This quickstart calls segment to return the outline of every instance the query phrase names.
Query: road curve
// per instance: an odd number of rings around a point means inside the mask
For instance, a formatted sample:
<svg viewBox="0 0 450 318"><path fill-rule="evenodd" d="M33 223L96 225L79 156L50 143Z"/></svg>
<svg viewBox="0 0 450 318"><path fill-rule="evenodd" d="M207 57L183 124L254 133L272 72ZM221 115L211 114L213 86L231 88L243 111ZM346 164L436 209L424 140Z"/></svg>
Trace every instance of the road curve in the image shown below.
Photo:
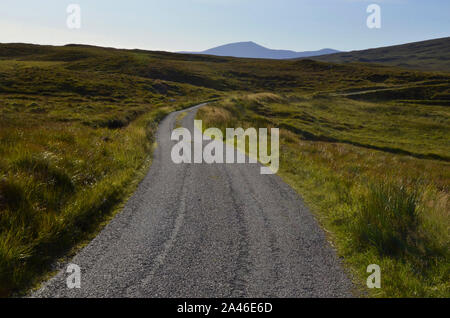
<svg viewBox="0 0 450 318"><path fill-rule="evenodd" d="M275 175L260 175L260 164L173 164L170 154L173 143L170 139L179 112L174 112L161 122L156 136L158 144L150 170L124 208L99 234L93 241L79 252L70 262L81 267L81 289L68 289L66 283L68 275L64 268L30 297L248 297L351 297L352 284L342 269L339 261L321 229L296 192ZM192 130L194 118L199 105L188 110L188 114L183 120L183 126Z"/></svg>

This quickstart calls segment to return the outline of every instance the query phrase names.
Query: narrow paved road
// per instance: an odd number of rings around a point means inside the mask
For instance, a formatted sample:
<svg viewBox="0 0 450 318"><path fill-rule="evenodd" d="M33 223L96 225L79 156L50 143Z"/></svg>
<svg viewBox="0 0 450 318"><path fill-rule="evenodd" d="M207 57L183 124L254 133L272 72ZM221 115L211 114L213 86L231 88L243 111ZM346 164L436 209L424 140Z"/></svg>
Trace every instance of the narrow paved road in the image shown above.
<svg viewBox="0 0 450 318"><path fill-rule="evenodd" d="M351 283L342 270L340 263L314 218L296 193L276 175L260 175L260 164L187 164L177 165L172 162L170 154L173 143L170 138L178 113L172 113L160 125L157 135L158 146L151 169L123 210L101 232L94 240L74 257L70 262L81 266L81 289L67 289L66 284L67 275L63 269L38 291L32 297L346 297L351 296ZM199 106L190 109L182 125L192 131L194 116Z"/></svg>

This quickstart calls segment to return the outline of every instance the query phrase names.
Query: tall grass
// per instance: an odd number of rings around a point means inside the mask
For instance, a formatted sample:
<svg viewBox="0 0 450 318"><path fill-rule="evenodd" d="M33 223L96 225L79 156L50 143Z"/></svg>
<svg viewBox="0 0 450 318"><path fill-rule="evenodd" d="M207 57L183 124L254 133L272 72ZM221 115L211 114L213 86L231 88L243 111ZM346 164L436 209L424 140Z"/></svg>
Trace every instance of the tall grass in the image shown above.
<svg viewBox="0 0 450 318"><path fill-rule="evenodd" d="M380 255L399 255L407 253L414 253L417 248L419 237L420 214L419 207L419 195L416 189L390 181L379 182L368 186L367 194L361 200L361 206L359 210L355 215L354 225L352 229L355 236L355 240L363 246L368 245L374 246Z"/></svg>

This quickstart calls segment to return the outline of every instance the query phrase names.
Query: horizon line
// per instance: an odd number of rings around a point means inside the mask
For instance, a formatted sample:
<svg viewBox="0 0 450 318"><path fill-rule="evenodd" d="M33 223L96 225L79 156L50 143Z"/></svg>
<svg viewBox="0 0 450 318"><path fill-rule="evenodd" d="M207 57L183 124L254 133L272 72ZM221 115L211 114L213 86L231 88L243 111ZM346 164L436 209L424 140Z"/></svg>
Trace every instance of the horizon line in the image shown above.
<svg viewBox="0 0 450 318"><path fill-rule="evenodd" d="M450 36L444 36L446 37L441 37L421 40L417 41L409 42L404 42L385 46L362 48L363 49L343 50L338 50L333 48L327 47L322 48L315 50L298 51L289 49L276 49L267 47L259 44L253 41L243 41L231 42L211 47L202 51L172 51L161 49L152 49L133 47L124 47L108 46L99 44L81 43L50 44L41 43L23 42L0 42L0 44L22 44L27 45L50 46L54 47L75 46L89 46L108 49L125 50L135 50L155 52L164 52L177 54L190 53L198 53L200 54L205 51L219 47L231 44L246 43L253 43L264 48L272 50L283 50L295 52L299 53L306 52L311 52L323 50L328 49L336 50L342 53L360 51L375 49L380 48L385 48L417 43L430 41L442 39L450 38Z"/></svg>

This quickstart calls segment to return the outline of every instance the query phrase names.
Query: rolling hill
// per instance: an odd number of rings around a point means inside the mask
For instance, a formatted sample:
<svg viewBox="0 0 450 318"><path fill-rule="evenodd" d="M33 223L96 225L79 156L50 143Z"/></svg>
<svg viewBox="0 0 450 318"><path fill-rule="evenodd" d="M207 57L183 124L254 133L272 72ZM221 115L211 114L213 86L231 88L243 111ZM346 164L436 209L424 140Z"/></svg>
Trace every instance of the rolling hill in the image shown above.
<svg viewBox="0 0 450 318"><path fill-rule="evenodd" d="M297 52L288 50L276 50L267 48L252 42L238 42L220 46L200 52L180 52L180 53L203 54L209 55L224 56L246 58L282 59L288 59L309 57L340 52L332 49L325 49L314 51Z"/></svg>
<svg viewBox="0 0 450 318"><path fill-rule="evenodd" d="M428 71L441 71L450 72L450 37L393 46L356 51L326 55L317 57L313 57L313 59L326 62L344 63L355 62L384 64L391 66L396 66L406 68Z"/></svg>

